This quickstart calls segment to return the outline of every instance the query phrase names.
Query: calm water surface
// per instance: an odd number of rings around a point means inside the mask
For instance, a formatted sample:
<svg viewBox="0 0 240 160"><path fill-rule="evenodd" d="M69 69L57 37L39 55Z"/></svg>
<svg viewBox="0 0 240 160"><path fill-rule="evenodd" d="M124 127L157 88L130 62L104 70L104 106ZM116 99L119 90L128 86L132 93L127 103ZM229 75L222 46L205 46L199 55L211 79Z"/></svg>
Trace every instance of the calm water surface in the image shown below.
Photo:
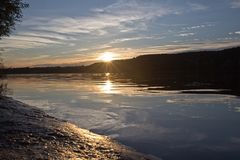
<svg viewBox="0 0 240 160"><path fill-rule="evenodd" d="M28 104L36 106L44 110L49 114L59 118L68 120L75 123L80 127L88 129L97 133L109 136L124 144L144 153L151 154L164 159L240 159L240 101L239 97L232 95L216 94L217 89L205 88L196 90L205 92L209 94L182 93L182 90L168 90L160 84L150 85L142 83L136 83L132 79L116 75L94 74L69 74L61 75L58 74L54 75L16 75L8 76L8 86L10 89L10 95L15 98ZM212 90L214 94L210 94Z"/></svg>

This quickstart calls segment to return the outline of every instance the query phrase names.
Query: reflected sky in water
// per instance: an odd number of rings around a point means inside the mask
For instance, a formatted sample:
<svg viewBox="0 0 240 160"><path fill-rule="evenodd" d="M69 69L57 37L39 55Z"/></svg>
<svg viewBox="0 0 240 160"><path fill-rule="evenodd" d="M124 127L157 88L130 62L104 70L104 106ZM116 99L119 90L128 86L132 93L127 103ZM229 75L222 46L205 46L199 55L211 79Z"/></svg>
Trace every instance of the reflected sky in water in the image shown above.
<svg viewBox="0 0 240 160"><path fill-rule="evenodd" d="M8 85L12 92L11 96L28 104L40 107L53 116L71 121L79 126L101 134L107 135L139 151L157 156L164 159L240 159L240 130L239 126L240 120L240 99L234 95L214 94L199 94L183 93L179 90L163 90L164 86L159 85L151 86L144 84L139 84L135 83L129 78L118 77L117 75L99 74L69 74L65 75L16 75L8 77ZM213 90L204 88L204 90Z"/></svg>

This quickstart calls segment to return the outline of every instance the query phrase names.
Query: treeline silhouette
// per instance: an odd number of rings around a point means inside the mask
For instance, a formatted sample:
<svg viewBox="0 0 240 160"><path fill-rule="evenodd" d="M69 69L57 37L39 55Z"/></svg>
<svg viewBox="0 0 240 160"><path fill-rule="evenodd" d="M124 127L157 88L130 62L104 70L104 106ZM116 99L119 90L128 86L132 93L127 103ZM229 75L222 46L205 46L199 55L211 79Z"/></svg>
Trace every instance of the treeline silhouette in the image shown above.
<svg viewBox="0 0 240 160"><path fill-rule="evenodd" d="M1 73L12 74L28 74L51 73L103 73L107 72L116 73L125 73L144 74L148 74L152 73L157 74L174 73L185 74L221 74L225 73L230 74L238 74L240 70L240 47L236 47L238 48L227 49L219 51L208 51L192 52L173 54L158 54L138 56L138 57L132 59L122 60L116 60L109 63L101 62L97 63L87 66L76 66L60 67L62 66L54 67L37 67L33 68L29 67L19 68L11 68L1 69Z"/></svg>

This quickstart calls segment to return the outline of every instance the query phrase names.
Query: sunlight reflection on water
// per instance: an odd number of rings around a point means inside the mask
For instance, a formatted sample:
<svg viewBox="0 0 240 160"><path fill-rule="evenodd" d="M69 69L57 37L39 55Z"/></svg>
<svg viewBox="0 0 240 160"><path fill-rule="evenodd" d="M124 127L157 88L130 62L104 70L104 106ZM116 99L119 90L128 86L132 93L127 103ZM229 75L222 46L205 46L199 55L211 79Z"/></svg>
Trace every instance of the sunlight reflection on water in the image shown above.
<svg viewBox="0 0 240 160"><path fill-rule="evenodd" d="M101 86L101 91L102 89L103 93L113 93L112 90L113 85L111 81L109 80L108 80L103 84L105 85Z"/></svg>

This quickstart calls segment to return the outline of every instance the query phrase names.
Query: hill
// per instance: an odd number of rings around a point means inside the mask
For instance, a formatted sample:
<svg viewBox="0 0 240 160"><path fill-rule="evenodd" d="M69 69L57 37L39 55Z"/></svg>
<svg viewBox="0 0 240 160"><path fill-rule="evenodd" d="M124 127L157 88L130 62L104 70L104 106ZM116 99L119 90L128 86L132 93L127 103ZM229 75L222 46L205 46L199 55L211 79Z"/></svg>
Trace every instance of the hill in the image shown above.
<svg viewBox="0 0 240 160"><path fill-rule="evenodd" d="M125 73L144 74L155 73L153 74L168 73L186 73L197 74L204 73L217 74L228 73L235 74L239 73L240 69L240 47L236 47L238 48L227 49L219 51L208 51L192 52L173 54L163 54L143 55L132 59L122 60L117 60L107 63L101 62L86 66L79 66L57 67L39 67L31 68L27 67L23 68L12 68L2 69L0 73L9 74L48 73L103 73L107 72L116 73Z"/></svg>

